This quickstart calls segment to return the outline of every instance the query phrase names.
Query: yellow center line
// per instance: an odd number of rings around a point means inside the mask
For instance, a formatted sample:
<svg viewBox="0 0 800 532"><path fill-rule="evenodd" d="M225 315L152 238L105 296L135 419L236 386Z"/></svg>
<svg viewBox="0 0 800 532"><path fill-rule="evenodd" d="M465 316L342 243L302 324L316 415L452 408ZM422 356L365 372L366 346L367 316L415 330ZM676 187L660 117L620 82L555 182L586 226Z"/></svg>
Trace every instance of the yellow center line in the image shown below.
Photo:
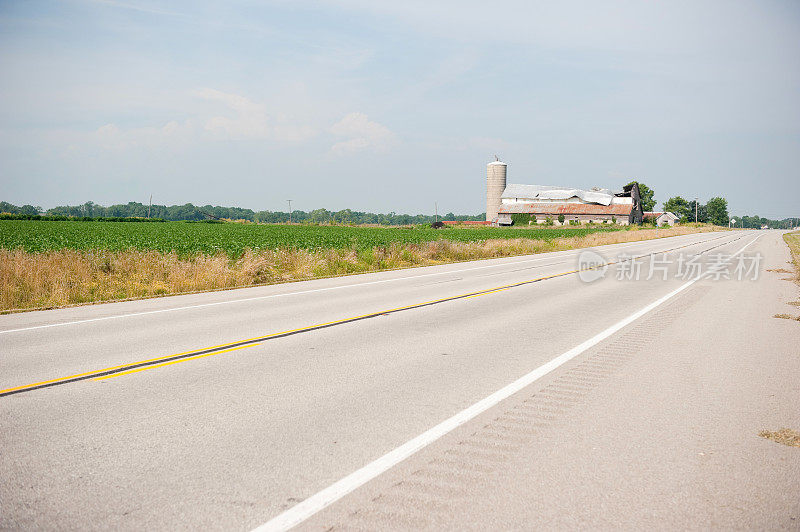
<svg viewBox="0 0 800 532"><path fill-rule="evenodd" d="M0 390L0 394L23 389L72 379L113 370L137 364L142 364L164 359L188 354L199 351L220 348L230 344L228 343L202 349L194 349L190 351L169 355L154 358L131 363L127 363L101 369L86 372L49 380L34 383Z"/></svg>
<svg viewBox="0 0 800 532"><path fill-rule="evenodd" d="M189 351L132 362L53 379L42 381L1 390L1 394L88 376L130 366L145 364L175 357L208 350L222 348L229 345L245 342L257 342L267 340L271 338L305 331L365 318L376 315L396 312L420 306L434 304L452 299L460 298L473 297L480 295L484 295L483 291L433 300L371 313L298 328L274 333L268 335L207 347L194 349ZM112 376L123 375L136 372L147 368L134 368L133 370L118 372ZM485 293L508 289L515 285L508 285L493 289ZM204 353L197 357L187 357L181 360L193 360L206 354ZM113 375L94 378L93 380L101 380ZM156 364L147 367L160 367L167 364ZM217 354L217 350L208 354Z"/></svg>
<svg viewBox="0 0 800 532"><path fill-rule="evenodd" d="M193 357L189 357L158 364L146 366L105 376L97 377L93 379L97 381L117 377L134 373L150 369L162 367L178 363L202 358L252 347L258 344L250 344L229 349L198 355Z"/></svg>

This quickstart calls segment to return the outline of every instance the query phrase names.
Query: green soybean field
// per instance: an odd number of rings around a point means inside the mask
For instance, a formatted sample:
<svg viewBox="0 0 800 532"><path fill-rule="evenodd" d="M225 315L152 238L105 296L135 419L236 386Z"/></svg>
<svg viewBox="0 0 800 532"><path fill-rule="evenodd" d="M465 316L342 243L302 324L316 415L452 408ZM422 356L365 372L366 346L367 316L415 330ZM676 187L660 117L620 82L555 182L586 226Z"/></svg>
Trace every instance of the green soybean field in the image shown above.
<svg viewBox="0 0 800 532"><path fill-rule="evenodd" d="M174 252L184 255L225 253L234 258L246 250L304 249L311 251L327 249L365 249L388 246L393 243L406 244L418 244L438 240L469 242L491 239L528 239L549 240L561 237L577 237L596 232L618 230L618 227L594 227L536 228L446 227L441 229L419 226L410 228L297 225L265 225L230 223L204 223L172 222L152 224L85 221L52 221L2 220L0 224L0 249L21 249L31 253L65 249L123 251L128 250Z"/></svg>

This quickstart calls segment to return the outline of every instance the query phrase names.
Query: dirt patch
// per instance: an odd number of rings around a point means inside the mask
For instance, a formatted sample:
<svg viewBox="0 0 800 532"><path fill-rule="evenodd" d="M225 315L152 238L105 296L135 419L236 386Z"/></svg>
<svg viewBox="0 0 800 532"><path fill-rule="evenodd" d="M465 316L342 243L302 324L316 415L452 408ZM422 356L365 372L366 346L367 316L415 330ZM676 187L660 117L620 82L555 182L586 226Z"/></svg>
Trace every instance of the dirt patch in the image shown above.
<svg viewBox="0 0 800 532"><path fill-rule="evenodd" d="M783 428L777 431L772 431L764 430L759 433L759 436L788 446L800 447L800 432L798 432L788 428Z"/></svg>
<svg viewBox="0 0 800 532"><path fill-rule="evenodd" d="M785 319L791 320L800 321L800 316L796 317L796 318L790 315L781 313L783 314L776 314L773 316L774 318Z"/></svg>

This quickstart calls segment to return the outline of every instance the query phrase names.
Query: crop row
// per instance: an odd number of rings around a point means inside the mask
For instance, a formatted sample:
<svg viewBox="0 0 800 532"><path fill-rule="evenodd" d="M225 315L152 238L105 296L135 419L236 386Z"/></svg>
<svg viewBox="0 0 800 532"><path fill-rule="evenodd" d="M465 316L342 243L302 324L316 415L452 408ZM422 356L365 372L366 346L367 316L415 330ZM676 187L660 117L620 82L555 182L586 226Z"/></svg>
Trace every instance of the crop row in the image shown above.
<svg viewBox="0 0 800 532"><path fill-rule="evenodd" d="M181 255L226 253L233 257L248 249L255 251L293 248L310 250L331 249L365 249L388 246L393 243L419 244L440 239L465 242L492 239L523 238L548 240L565 236L582 236L592 232L610 230L606 228L466 228L450 227L438 230L427 227L402 228L367 227L233 224L203 224L180 222L172 222L153 224L135 224L95 222L3 220L0 224L0 249L23 249L29 252L38 252L61 249L122 251L131 249L176 252Z"/></svg>

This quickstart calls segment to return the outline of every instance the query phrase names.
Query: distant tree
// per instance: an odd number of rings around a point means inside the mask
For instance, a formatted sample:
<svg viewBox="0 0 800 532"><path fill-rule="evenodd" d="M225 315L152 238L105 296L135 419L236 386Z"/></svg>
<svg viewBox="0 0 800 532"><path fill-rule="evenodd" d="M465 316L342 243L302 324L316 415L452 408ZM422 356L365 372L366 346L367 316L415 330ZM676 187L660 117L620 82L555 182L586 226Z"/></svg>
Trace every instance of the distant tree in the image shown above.
<svg viewBox="0 0 800 532"><path fill-rule="evenodd" d="M126 206L120 205L112 205L106 209L106 215L112 217L125 217L130 216L127 211Z"/></svg>
<svg viewBox="0 0 800 532"><path fill-rule="evenodd" d="M27 215L37 215L41 213L41 208L26 204L19 208L19 213Z"/></svg>
<svg viewBox="0 0 800 532"><path fill-rule="evenodd" d="M647 212L651 212L655 206L656 202L654 198L654 191L649 187L643 183L639 182L638 181L640 195L643 211ZM635 181L633 181L628 184L628 186L634 183L638 183Z"/></svg>
<svg viewBox="0 0 800 532"><path fill-rule="evenodd" d="M337 223L346 224L353 223L353 212L349 209L344 209L335 213L335 219Z"/></svg>
<svg viewBox="0 0 800 532"><path fill-rule="evenodd" d="M695 199L689 202L689 210L690 212L689 221L694 223L696 215L697 222L702 223L708 223L708 218L706 206L698 203Z"/></svg>
<svg viewBox="0 0 800 532"><path fill-rule="evenodd" d="M317 224L322 223L331 222L331 213L327 211L328 210L324 209L316 209L310 212L310 221Z"/></svg>
<svg viewBox="0 0 800 532"><path fill-rule="evenodd" d="M288 212L258 211L236 207L229 207L206 205L198 207L188 203L183 205L173 205L169 206L153 204L150 217L168 220L176 220L199 221L208 218L203 212L210 214L215 217L237 220L247 220L262 223L285 223L288 218ZM330 221L335 213L337 223L396 225L428 224L434 221L434 216L422 214L412 215L393 212L386 214L353 211L348 209L333 213L323 208L308 212L297 210L292 211L292 220L299 223L308 222L318 223ZM70 206L58 206L47 210L46 215L78 218L87 217L118 217L145 218L148 212L148 205L137 202L132 202L105 207L91 202L85 204ZM19 214L30 216L42 213L41 208L29 205L21 207L0 200L0 213ZM462 221L485 220L485 213L473 215L459 215L449 212L443 218L447 220Z"/></svg>
<svg viewBox="0 0 800 532"><path fill-rule="evenodd" d="M559 223L563 225L565 218L564 214L559 214L558 219Z"/></svg>
<svg viewBox="0 0 800 532"><path fill-rule="evenodd" d="M729 216L727 206L727 200L721 197L716 197L709 200L706 206L707 214L708 212L708 221L713 224L723 226L727 225L729 221Z"/></svg>
<svg viewBox="0 0 800 532"><path fill-rule="evenodd" d="M678 216L680 222L685 223L693 220L693 211L690 210L690 202L679 196L668 199L664 204L664 210L667 212L671 212Z"/></svg>
<svg viewBox="0 0 800 532"><path fill-rule="evenodd" d="M4 201L0 202L0 213L16 214L20 214L19 209L17 206Z"/></svg>
<svg viewBox="0 0 800 532"><path fill-rule="evenodd" d="M751 228L760 229L764 224L771 228L780 228L793 225L792 219L788 219L780 221L776 220L772 220L755 215L753 216L742 216L738 226L744 228Z"/></svg>
<svg viewBox="0 0 800 532"><path fill-rule="evenodd" d="M512 220L512 225L519 226L525 226L530 224L532 220L535 220L535 216L531 215L527 213L514 213L510 215Z"/></svg>
<svg viewBox="0 0 800 532"><path fill-rule="evenodd" d="M754 222L754 218L757 218L757 216L753 217L744 215L746 216L742 216L740 222L739 226L743 228L753 228L755 227Z"/></svg>

